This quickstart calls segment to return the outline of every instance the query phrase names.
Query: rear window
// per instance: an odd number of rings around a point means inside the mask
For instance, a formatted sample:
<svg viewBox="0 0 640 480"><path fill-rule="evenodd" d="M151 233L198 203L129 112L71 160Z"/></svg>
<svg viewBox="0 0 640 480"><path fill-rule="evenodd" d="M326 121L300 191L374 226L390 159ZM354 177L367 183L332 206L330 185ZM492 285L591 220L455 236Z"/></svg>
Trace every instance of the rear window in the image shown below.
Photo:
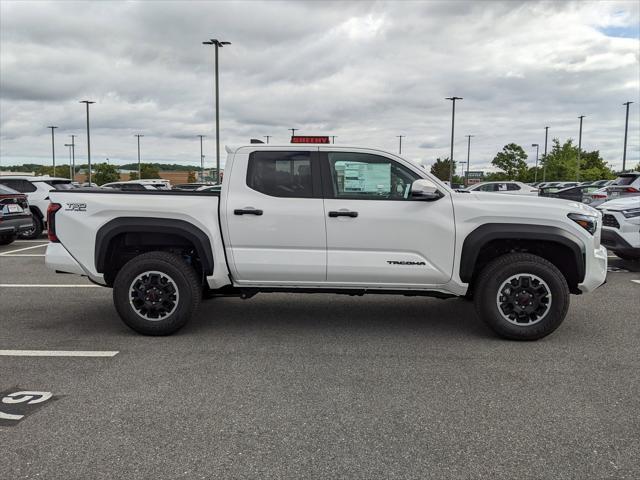
<svg viewBox="0 0 640 480"><path fill-rule="evenodd" d="M4 185L0 185L0 194L5 195L14 194L18 194L19 192L11 188Z"/></svg>
<svg viewBox="0 0 640 480"><path fill-rule="evenodd" d="M52 187L56 190L68 190L78 188L72 184L70 180L49 180L45 181L41 181L39 182L48 185Z"/></svg>
<svg viewBox="0 0 640 480"><path fill-rule="evenodd" d="M10 179L0 178L0 183L21 193L28 193L36 191L36 186L27 180L21 179Z"/></svg>
<svg viewBox="0 0 640 480"><path fill-rule="evenodd" d="M286 151L280 152L260 151L250 153L246 181L248 187L264 194L277 197L302 198L313 198L310 152L302 152Z"/></svg>
<svg viewBox="0 0 640 480"><path fill-rule="evenodd" d="M638 178L640 178L640 176L633 176L630 175L626 176L621 176L616 179L613 184L614 185L630 185Z"/></svg>

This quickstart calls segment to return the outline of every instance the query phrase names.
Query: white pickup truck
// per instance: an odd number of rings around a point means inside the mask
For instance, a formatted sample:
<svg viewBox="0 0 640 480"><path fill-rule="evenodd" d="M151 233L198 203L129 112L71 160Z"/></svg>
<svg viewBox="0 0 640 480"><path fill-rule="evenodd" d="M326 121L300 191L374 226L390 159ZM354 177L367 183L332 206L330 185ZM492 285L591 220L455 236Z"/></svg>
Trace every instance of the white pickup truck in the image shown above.
<svg viewBox="0 0 640 480"><path fill-rule="evenodd" d="M341 293L355 295L369 293L473 298L479 317L500 336L521 340L536 340L554 331L565 318L571 294L591 292L606 281L607 250L600 245L601 213L583 204L549 198L454 191L422 169L403 158L379 150L328 145L251 145L227 150L228 156L221 192L76 190L51 191L48 214L49 240L45 263L53 270L87 276L92 282L112 288L115 306L123 321L137 332L152 335L167 335L183 327L203 299L226 294L248 298L260 292Z"/></svg>

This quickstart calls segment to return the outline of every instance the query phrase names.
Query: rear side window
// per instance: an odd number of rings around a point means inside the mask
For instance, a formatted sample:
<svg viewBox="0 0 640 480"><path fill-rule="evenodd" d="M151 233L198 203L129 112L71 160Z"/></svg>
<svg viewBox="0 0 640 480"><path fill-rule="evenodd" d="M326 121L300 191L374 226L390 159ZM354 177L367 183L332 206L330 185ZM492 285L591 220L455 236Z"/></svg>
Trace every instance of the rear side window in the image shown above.
<svg viewBox="0 0 640 480"><path fill-rule="evenodd" d="M0 194L5 195L13 194L17 194L20 193L16 191L16 190L4 185L0 184Z"/></svg>
<svg viewBox="0 0 640 480"><path fill-rule="evenodd" d="M507 190L512 191L520 190L520 187L516 184L512 183L508 183L510 184L507 184Z"/></svg>
<svg viewBox="0 0 640 480"><path fill-rule="evenodd" d="M246 181L248 187L264 194L277 197L302 198L313 198L313 185L311 171L311 153L286 151L279 152L263 151L250 153Z"/></svg>

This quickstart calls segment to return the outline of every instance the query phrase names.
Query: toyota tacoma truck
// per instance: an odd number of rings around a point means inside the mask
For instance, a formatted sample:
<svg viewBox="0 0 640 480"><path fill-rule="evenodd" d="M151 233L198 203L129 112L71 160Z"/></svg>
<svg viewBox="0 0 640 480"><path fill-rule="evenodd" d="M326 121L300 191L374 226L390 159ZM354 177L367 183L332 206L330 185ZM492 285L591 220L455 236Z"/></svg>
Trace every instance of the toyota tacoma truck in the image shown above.
<svg viewBox="0 0 640 480"><path fill-rule="evenodd" d="M424 295L442 298L463 297L474 301L478 316L497 334L508 339L535 340L552 333L566 317L571 295L591 292L606 281L607 250L600 245L601 213L577 202L527 196L456 192L416 164L381 150L309 144L280 146L253 144L227 150L228 154L220 192L83 190L51 191L48 211L49 241L45 263L55 271L84 275L95 283L112 288L115 307L122 320L136 332L151 335L169 335L185 325L203 299L226 295L247 298L261 292Z"/></svg>

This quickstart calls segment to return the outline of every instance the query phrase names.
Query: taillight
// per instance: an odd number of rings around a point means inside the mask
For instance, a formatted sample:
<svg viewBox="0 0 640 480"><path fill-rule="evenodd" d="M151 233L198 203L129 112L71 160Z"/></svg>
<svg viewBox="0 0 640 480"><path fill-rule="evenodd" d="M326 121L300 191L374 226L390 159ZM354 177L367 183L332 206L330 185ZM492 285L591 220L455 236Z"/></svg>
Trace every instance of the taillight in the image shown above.
<svg viewBox="0 0 640 480"><path fill-rule="evenodd" d="M632 187L628 187L626 188L626 192L634 193L639 191L636 188Z"/></svg>
<svg viewBox="0 0 640 480"><path fill-rule="evenodd" d="M58 210L62 208L61 204L53 203L49 203L47 211L47 224L48 238L50 242L59 243L60 241L56 235L55 228L55 215Z"/></svg>
<svg viewBox="0 0 640 480"><path fill-rule="evenodd" d="M592 194L592 197L595 198L606 198L607 196L608 195L600 194Z"/></svg>

